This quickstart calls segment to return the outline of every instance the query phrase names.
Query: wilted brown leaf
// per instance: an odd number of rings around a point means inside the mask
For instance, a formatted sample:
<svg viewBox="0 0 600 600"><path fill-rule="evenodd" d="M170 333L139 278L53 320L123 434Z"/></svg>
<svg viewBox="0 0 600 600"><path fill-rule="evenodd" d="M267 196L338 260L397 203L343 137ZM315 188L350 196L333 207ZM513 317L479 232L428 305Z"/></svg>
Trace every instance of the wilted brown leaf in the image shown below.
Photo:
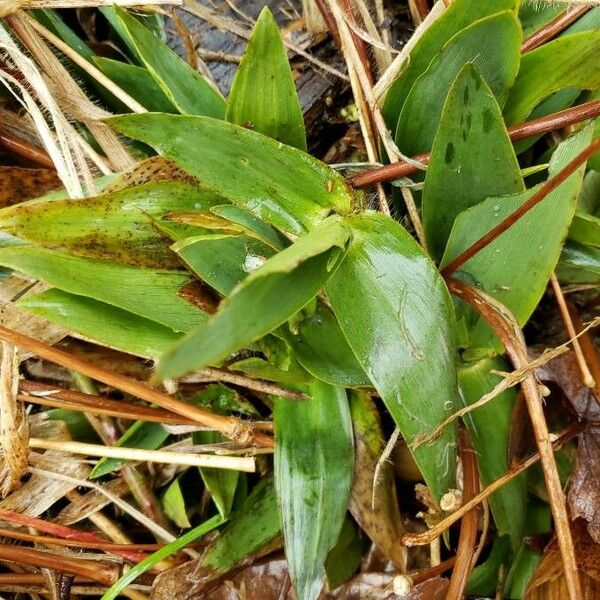
<svg viewBox="0 0 600 600"><path fill-rule="evenodd" d="M378 411L370 396L354 392L351 397L351 409L354 426L355 450L355 466L350 505L350 510L361 527L371 539L400 570L404 571L406 567L406 552L399 542L404 531L401 519L393 476L392 464L385 460L378 468L378 462L385 448Z"/></svg>
<svg viewBox="0 0 600 600"><path fill-rule="evenodd" d="M588 532L596 542L600 543L600 428L590 427L579 436L576 466L571 481L568 497L571 514L574 518L583 517L588 523ZM600 405L596 397L596 390L584 386L574 353L570 352L555 359L544 366L538 374L542 380L554 382L560 387L579 418L583 421L600 421Z"/></svg>
<svg viewBox="0 0 600 600"><path fill-rule="evenodd" d="M525 596L525 600L562 600L569 597L564 572L564 568L556 538L554 538L546 549L539 565L531 580ZM578 519L572 523L572 532L583 595L581 600L600 600L600 546L594 542L587 532L586 523L583 519Z"/></svg>

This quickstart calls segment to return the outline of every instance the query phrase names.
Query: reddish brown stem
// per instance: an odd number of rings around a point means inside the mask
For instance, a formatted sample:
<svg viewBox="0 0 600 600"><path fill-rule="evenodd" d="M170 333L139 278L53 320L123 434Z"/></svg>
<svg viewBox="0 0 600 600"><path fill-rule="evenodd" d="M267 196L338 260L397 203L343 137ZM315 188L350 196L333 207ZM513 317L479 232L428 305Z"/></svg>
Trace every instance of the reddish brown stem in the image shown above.
<svg viewBox="0 0 600 600"><path fill-rule="evenodd" d="M566 127L600 115L600 100L593 100L574 107L512 126L508 130L511 141L516 141L558 130ZM350 178L350 183L357 188L362 188L394 180L417 172L418 168L406 162L398 162L378 168L366 171ZM427 152L414 156L412 160L427 164L431 154Z"/></svg>
<svg viewBox="0 0 600 600"><path fill-rule="evenodd" d="M543 410L540 388L534 374L530 373L520 384L526 402L535 439L540 455L541 465L554 521L557 538L562 558L567 588L570 600L578 600L582 597L577 565L564 492L561 483ZM507 308L490 296L472 286L456 280L448 280L449 289L485 319L502 342L515 369L525 368L529 361L524 338L516 320Z"/></svg>
<svg viewBox="0 0 600 600"><path fill-rule="evenodd" d="M341 49L341 42L337 25L333 16L329 10L324 0L315 0L316 4L327 27L337 47Z"/></svg>
<svg viewBox="0 0 600 600"><path fill-rule="evenodd" d="M91 378L116 388L173 412L188 417L201 424L218 431L227 437L241 443L251 443L267 447L273 447L274 441L272 437L254 430L251 424L232 416L224 416L215 414L205 409L172 397L143 383L104 369L61 350L0 325L0 338L10 342L37 355L46 360L81 373Z"/></svg>
<svg viewBox="0 0 600 600"><path fill-rule="evenodd" d="M9 151L25 159L35 163L42 167L50 169L54 169L54 163L47 153L41 149L11 136L5 132L0 132L0 145Z"/></svg>
<svg viewBox="0 0 600 600"><path fill-rule="evenodd" d="M94 414L173 425L197 425L196 421L163 409L154 408L111 399L101 396L97 396L32 381L24 380L20 382L20 389L29 393L18 397L20 401L49 406L57 406L61 408L70 408Z"/></svg>
<svg viewBox="0 0 600 600"><path fill-rule="evenodd" d="M409 575L414 585L416 585L434 577L436 577L449 570L453 567L456 561L456 556L454 556L437 565Z"/></svg>
<svg viewBox="0 0 600 600"><path fill-rule="evenodd" d="M545 182L532 196L517 209L499 223L443 268L441 272L443 276L447 277L458 269L479 252L507 230L523 216L543 200L551 192L567 179L593 155L600 150L600 137L594 141L553 177Z"/></svg>
<svg viewBox="0 0 600 600"><path fill-rule="evenodd" d="M117 565L111 565L93 560L78 559L59 554L36 549L12 546L0 544L0 560L42 568L47 568L62 573L77 575L97 582L109 586L115 582L119 575L119 569Z"/></svg>
<svg viewBox="0 0 600 600"><path fill-rule="evenodd" d="M552 39L586 13L592 7L587 5L582 5L565 10L539 30L534 33L523 42L521 48L521 53L525 53L534 49L542 45Z"/></svg>
<svg viewBox="0 0 600 600"><path fill-rule="evenodd" d="M350 29L353 42L368 79L371 86L373 86L373 75L367 50L363 39ZM356 18L350 0L341 0L342 6L348 19L352 24L356 24Z"/></svg>
<svg viewBox="0 0 600 600"><path fill-rule="evenodd" d="M473 559L477 538L478 519L479 519L478 509L474 508L464 515L461 521L460 533L455 563L446 596L446 600L460 600L463 596L468 577L473 567ZM463 470L463 502L468 502L479 492L479 481L478 468L474 453L465 430L460 430L460 452Z"/></svg>

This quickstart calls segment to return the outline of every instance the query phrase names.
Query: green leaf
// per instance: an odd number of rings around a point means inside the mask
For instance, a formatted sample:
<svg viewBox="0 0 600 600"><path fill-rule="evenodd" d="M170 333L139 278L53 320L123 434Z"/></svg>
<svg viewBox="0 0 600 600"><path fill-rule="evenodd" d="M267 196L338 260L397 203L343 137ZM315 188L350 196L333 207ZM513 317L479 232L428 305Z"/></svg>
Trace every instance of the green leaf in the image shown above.
<svg viewBox="0 0 600 600"><path fill-rule="evenodd" d="M269 362L258 357L250 357L233 363L228 365L228 370L233 371L240 371L251 377L290 385L303 384L310 382L311 376L296 363L286 370L275 366Z"/></svg>
<svg viewBox="0 0 600 600"><path fill-rule="evenodd" d="M174 105L167 97L146 68L99 56L94 56L92 60L100 70L118 86L139 102L149 111L172 113L177 110Z"/></svg>
<svg viewBox="0 0 600 600"><path fill-rule="evenodd" d="M345 391L316 380L310 387L310 398L299 402L276 397L274 408L274 426L277 442L275 450L275 480L282 520L286 554L291 580L299 600L315 600L321 591L324 581L324 566L329 552L339 537L347 509L353 470L353 447L351 418Z"/></svg>
<svg viewBox="0 0 600 600"><path fill-rule="evenodd" d="M568 242L563 249L557 269L557 275L561 283L570 284L596 284L600 283L600 248L596 248L579 244L575 242Z"/></svg>
<svg viewBox="0 0 600 600"><path fill-rule="evenodd" d="M158 423L138 421L129 427L114 445L118 447L123 447L138 448L150 450L158 449L165 441L169 435L162 425ZM90 474L91 479L98 478L108 474L120 468L127 461L119 459L105 457L100 459Z"/></svg>
<svg viewBox="0 0 600 600"><path fill-rule="evenodd" d="M160 500L165 514L172 521L180 528L185 529L191 527L186 510L185 501L180 483L180 476L170 484Z"/></svg>
<svg viewBox="0 0 600 600"><path fill-rule="evenodd" d="M162 235L158 232L154 222L173 211L204 210L222 201L211 192L203 191L197 186L179 181L157 181L98 196L79 199L43 200L38 199L8 207L0 210L0 230L4 232L47 248L66 251L79 256L108 259L151 268L178 268L180 264ZM198 228L179 224L178 228L183 232L198 232Z"/></svg>
<svg viewBox="0 0 600 600"><path fill-rule="evenodd" d="M472 65L468 64L463 68L450 89L433 146L426 176L423 197L423 222L429 251L438 260L442 257L454 220L459 213L490 196L497 196L524 191L525 187L514 151L503 121L500 108L492 92Z"/></svg>
<svg viewBox="0 0 600 600"><path fill-rule="evenodd" d="M508 460L512 408L515 402L516 392L514 388L510 388L483 406L465 415L464 419L477 459L482 483L485 487L498 479L508 471L510 466ZM523 476L514 479L490 496L489 501L499 535L509 534L513 550L517 550L522 540L526 506L526 490ZM491 371L507 372L511 369L502 357L486 358L476 362L460 364L458 372L462 400L465 405L471 405L493 389L503 378Z"/></svg>
<svg viewBox="0 0 600 600"><path fill-rule="evenodd" d="M524 38L527 38L550 22L559 14L565 10L565 5L561 3L541 5L541 3L527 2L522 2L519 8L519 19L522 25Z"/></svg>
<svg viewBox="0 0 600 600"><path fill-rule="evenodd" d="M223 118L225 113L225 101L201 75L174 52L139 21L128 13L125 9L115 6L114 11L122 27L121 32L135 51L137 56L162 90L165 95L182 114L204 115L216 118Z"/></svg>
<svg viewBox="0 0 600 600"><path fill-rule="evenodd" d="M262 242L247 235L233 235L207 234L184 239L174 244L172 249L198 277L223 295L228 295L249 273L254 268L262 264L274 254L273 249Z"/></svg>
<svg viewBox="0 0 600 600"><path fill-rule="evenodd" d="M102 302L53 288L36 295L23 298L18 302L18 306L62 326L67 330L73 331L89 339L111 348L146 358L157 359L182 336L169 328L150 320Z"/></svg>
<svg viewBox="0 0 600 600"><path fill-rule="evenodd" d="M239 476L239 472L231 470L208 468L198 468L203 481L220 515L225 519L229 514L232 507ZM226 439L216 431L199 431L193 433L193 443L199 445L221 443Z"/></svg>
<svg viewBox="0 0 600 600"><path fill-rule="evenodd" d="M509 599L518 600L524 598L528 585L542 557L541 552L524 541L515 558L514 562L509 571L507 576L504 593Z"/></svg>
<svg viewBox="0 0 600 600"><path fill-rule="evenodd" d="M442 279L433 264L414 240L399 224L381 214L370 213L346 219L345 223L352 228L353 240L342 263L325 287L340 325L360 364L379 393L405 439L410 445L418 435L434 430L457 407L457 386L455 360L454 321L452 302ZM421 446L414 451L414 457L434 495L438 499L453 486L456 437L456 429L450 425L434 443Z"/></svg>
<svg viewBox="0 0 600 600"><path fill-rule="evenodd" d="M282 324L311 300L335 270L349 236L349 230L342 225L337 217L331 217L308 234L298 239L293 245L272 257L261 267L246 277L220 306L218 311L207 323L190 333L161 358L156 377L170 378L210 364L217 364L235 351L253 342Z"/></svg>
<svg viewBox="0 0 600 600"><path fill-rule="evenodd" d="M293 348L295 356L300 364L311 374L315 377L330 384L350 387L369 386L370 382L347 342L332 311L323 304L319 302L314 312L304 318L293 332L283 332L284 337Z"/></svg>
<svg viewBox="0 0 600 600"><path fill-rule="evenodd" d="M380 416L376 404L369 394L352 391L349 396L351 415L354 428L355 456L355 466L350 505L350 511L357 522L373 542L394 564L400 571L406 571L406 551L398 541L404 532L402 520L400 513L392 464L388 460L380 463L386 444L383 435Z"/></svg>
<svg viewBox="0 0 600 600"><path fill-rule="evenodd" d="M33 17L84 58L90 62L92 59L93 53L89 46L63 21L55 10L49 9L35 9L29 11L28 14Z"/></svg>
<svg viewBox="0 0 600 600"><path fill-rule="evenodd" d="M159 114L140 114L114 117L108 120L113 127L122 133L150 145L220 195L252 212L255 216L280 229L297 235L314 226L332 211L344 214L350 211L353 197L350 189L343 177L323 163L296 149L239 126L203 117L189 117Z"/></svg>
<svg viewBox="0 0 600 600"><path fill-rule="evenodd" d="M244 415L255 417L259 414L252 404L246 400L236 391L220 383L209 384L193 396L192 401L196 404L207 408L214 412L221 414L228 414L232 412L238 412Z"/></svg>
<svg viewBox="0 0 600 600"><path fill-rule="evenodd" d="M228 524L212 544L203 552L197 573L199 577L205 574L215 578L228 572L246 558L256 553L264 546L275 539L280 534L280 523L277 505L277 499L271 475L262 479L254 488L239 510L232 515Z"/></svg>
<svg viewBox="0 0 600 600"><path fill-rule="evenodd" d="M152 568L160 562L194 542L223 523L223 519L220 516L216 515L200 525L191 530L174 541L164 546L137 564L133 566L114 584L105 592L100 600L113 600L119 597L122 591L126 589L135 579Z"/></svg>
<svg viewBox="0 0 600 600"><path fill-rule="evenodd" d="M415 82L406 100L398 121L395 139L401 150L410 156L431 149L446 97L451 84L467 62L471 62L502 105L519 69L521 34L520 26L513 11L505 11L477 21L454 36L440 51L423 74Z"/></svg>
<svg viewBox="0 0 600 600"><path fill-rule="evenodd" d="M413 85L417 79L428 67L435 56L453 36L478 20L505 10L515 10L518 4L517 0L490 0L483 2L479 0L453 0L438 19L424 32L410 52L408 61L398 77L392 84L387 92L383 109L383 114L391 130L395 131L398 119L407 97Z"/></svg>
<svg viewBox="0 0 600 600"><path fill-rule="evenodd" d="M327 577L328 587L332 591L347 581L358 569L362 559L362 555L365 549L364 538L361 539L360 531L348 517L344 521L338 541L329 553L326 560L325 567Z"/></svg>
<svg viewBox="0 0 600 600"><path fill-rule="evenodd" d="M270 10L265 6L259 16L234 79L228 99L227 121L252 129L279 141L306 151L306 138L301 107L287 56L287 51L281 39L278 26Z"/></svg>
<svg viewBox="0 0 600 600"><path fill-rule="evenodd" d="M582 211L577 210L571 223L569 230L568 238L573 241L586 245L600 247L600 218Z"/></svg>
<svg viewBox="0 0 600 600"><path fill-rule="evenodd" d="M574 213L585 167L582 167L501 235L461 267L455 276L474 284L495 297L512 311L521 326L525 323L542 297L551 274L557 263L563 241ZM520 194L497 198L490 198L463 212L456 219L442 262L443 267L520 206L538 189L534 188ZM590 143L592 127L588 127L558 146L552 157L549 169L550 178L556 174ZM488 347L494 337L487 323L479 319L471 340L473 347Z"/></svg>
<svg viewBox="0 0 600 600"><path fill-rule="evenodd" d="M496 539L488 558L481 564L474 568L469 577L466 590L470 596L479 596L490 597L496 592L501 568L509 563L510 549L510 541L508 536L503 536Z"/></svg>
<svg viewBox="0 0 600 600"><path fill-rule="evenodd" d="M173 271L141 269L107 261L77 257L61 252L25 245L0 247L0 265L25 273L61 290L100 301L169 327L175 331L186 332L207 320L206 314L179 295L182 288L191 283L190 277L183 273Z"/></svg>
<svg viewBox="0 0 600 600"><path fill-rule="evenodd" d="M573 87L584 89L592 89L600 87L600 63L597 59L597 53L600 42L600 29L596 29L563 36L547 43L523 55L518 76L507 100L504 112L506 123L511 124L523 121L539 103L561 89Z"/></svg>

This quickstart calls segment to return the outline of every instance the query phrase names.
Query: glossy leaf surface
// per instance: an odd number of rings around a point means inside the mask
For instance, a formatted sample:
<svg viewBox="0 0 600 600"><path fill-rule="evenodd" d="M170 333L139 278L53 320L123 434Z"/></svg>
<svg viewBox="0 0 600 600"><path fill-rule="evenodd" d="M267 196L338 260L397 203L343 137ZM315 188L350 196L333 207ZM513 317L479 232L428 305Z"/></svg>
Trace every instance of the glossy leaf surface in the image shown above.
<svg viewBox="0 0 600 600"><path fill-rule="evenodd" d="M306 151L306 138L301 107L287 56L287 51L281 39L278 26L269 9L265 7L259 16L234 79L228 99L226 117L228 121L254 130L283 143Z"/></svg>
<svg viewBox="0 0 600 600"><path fill-rule="evenodd" d="M493 0L485 2L478 0L454 0L445 10L441 16L426 30L412 49L404 68L392 84L387 92L383 109L383 113L389 127L394 131L401 111L415 81L428 67L435 56L451 38L466 27L483 18L505 10L514 10L518 3L514 0Z"/></svg>
<svg viewBox="0 0 600 600"><path fill-rule="evenodd" d="M206 192L194 185L178 181L157 181L98 196L79 199L49 200L45 201L37 199L0 210L0 230L4 232L47 248L66 251L76 255L94 258L102 258L152 268L177 268L180 264L154 223L173 211L206 209L223 201L210 192ZM176 227L181 233L187 234L200 232L197 228L180 224Z"/></svg>
<svg viewBox="0 0 600 600"><path fill-rule="evenodd" d="M600 29L596 29L563 36L526 53L522 58L519 73L505 106L504 114L507 124L513 124L523 121L541 101L547 98L553 93L565 88L595 89L600 86L600 63L597 59L598 49L600 42Z"/></svg>
<svg viewBox="0 0 600 600"><path fill-rule="evenodd" d="M437 260L441 259L455 218L461 211L482 201L488 197L520 192L525 189L515 154L504 124L500 108L490 89L472 65L467 65L462 70L450 89L433 146L425 181L423 197L423 219L428 249Z"/></svg>
<svg viewBox="0 0 600 600"><path fill-rule="evenodd" d="M457 396L453 308L448 292L434 265L412 238L399 224L381 214L371 213L347 219L346 224L352 228L352 242L342 263L325 288L340 325L359 362L384 401L401 432L410 445L419 434L430 432L456 408ZM448 426L438 440L415 450L414 455L426 481L437 499L453 485L456 433L454 427Z"/></svg>
<svg viewBox="0 0 600 600"><path fill-rule="evenodd" d="M185 273L135 268L107 261L77 257L61 252L25 245L8 247L0 248L0 265L25 273L66 292L91 298L117 307L169 327L175 331L187 331L207 320L207 315L180 295L181 289L192 282Z"/></svg>
<svg viewBox="0 0 600 600"><path fill-rule="evenodd" d="M198 368L221 361L233 352L249 344L278 327L312 299L334 271L345 248L350 232L336 217L331 217L307 235L300 237L296 243L274 256L243 280L220 306L218 311L206 324L192 332L161 358L157 375L164 378L174 377Z"/></svg>
<svg viewBox="0 0 600 600"><path fill-rule="evenodd" d="M87 297L66 292L54 288L35 295L19 300L19 306L25 309L84 337L112 348L141 357L157 359L182 336L166 326L103 302Z"/></svg>
<svg viewBox="0 0 600 600"><path fill-rule="evenodd" d="M511 310L521 325L528 319L543 294L551 274L557 263L563 242L573 215L584 171L582 167L501 235L461 267L455 275L481 288L495 297ZM534 193L535 188L520 194L498 198L490 198L460 214L455 222L442 263L446 264L515 210ZM591 129L589 125L585 130L573 136L558 146L552 157L548 175L553 176L588 145L591 140ZM473 346L489 346L492 334L486 323L479 320L471 340Z"/></svg>
<svg viewBox="0 0 600 600"><path fill-rule="evenodd" d="M459 33L448 42L434 58L428 68L415 82L406 100L399 118L396 131L396 142L404 153L412 155L431 149L446 97L451 84L467 62L471 62L502 104L519 70L521 33L519 23L513 11L505 11L476 22ZM489 43L489 39L495 39L494 45Z"/></svg>
<svg viewBox="0 0 600 600"><path fill-rule="evenodd" d="M244 128L216 120L202 117L187 117L152 113L139 115L127 115L110 118L110 124L117 130L133 138L147 143L195 177L204 185L236 204L248 209L256 216L284 231L299 234L314 226L333 210L343 215L351 209L352 195L343 177L323 163L298 150Z"/></svg>
<svg viewBox="0 0 600 600"><path fill-rule="evenodd" d="M292 581L298 599L315 600L320 593L324 580L324 567L327 555L338 539L347 509L353 470L352 424L345 390L320 382L314 382L309 389L310 398L299 402L281 398L275 399L274 423L277 442L275 452L275 480L282 520L286 554Z"/></svg>

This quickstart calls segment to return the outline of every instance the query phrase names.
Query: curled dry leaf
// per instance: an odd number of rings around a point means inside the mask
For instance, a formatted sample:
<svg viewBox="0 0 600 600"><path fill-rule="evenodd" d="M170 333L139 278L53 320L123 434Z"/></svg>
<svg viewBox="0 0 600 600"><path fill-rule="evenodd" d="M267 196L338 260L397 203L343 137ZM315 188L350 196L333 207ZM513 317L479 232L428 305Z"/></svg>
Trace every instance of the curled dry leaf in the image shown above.
<svg viewBox="0 0 600 600"><path fill-rule="evenodd" d="M567 496L572 517L583 517L588 523L588 532L596 542L600 544L600 427L589 427L579 437L576 465ZM574 352L570 352L548 363L537 372L541 380L555 382L562 390L580 419L597 422L600 418L600 405L596 396L596 390L585 386L582 382Z"/></svg>
<svg viewBox="0 0 600 600"><path fill-rule="evenodd" d="M0 365L0 444L3 453L0 464L0 495L3 499L14 489L20 487L20 481L27 471L29 450L28 445L29 430L23 404L17 402L17 398L19 382L19 352L18 348L6 342L2 342L2 355Z"/></svg>
<svg viewBox="0 0 600 600"><path fill-rule="evenodd" d="M541 561L528 587L524 600L561 600L568 597L563 565L556 539L555 537L547 548ZM578 519L572 523L572 531L582 587L582 600L593 600L600 599L600 548L589 535L586 528L586 522L582 519Z"/></svg>

